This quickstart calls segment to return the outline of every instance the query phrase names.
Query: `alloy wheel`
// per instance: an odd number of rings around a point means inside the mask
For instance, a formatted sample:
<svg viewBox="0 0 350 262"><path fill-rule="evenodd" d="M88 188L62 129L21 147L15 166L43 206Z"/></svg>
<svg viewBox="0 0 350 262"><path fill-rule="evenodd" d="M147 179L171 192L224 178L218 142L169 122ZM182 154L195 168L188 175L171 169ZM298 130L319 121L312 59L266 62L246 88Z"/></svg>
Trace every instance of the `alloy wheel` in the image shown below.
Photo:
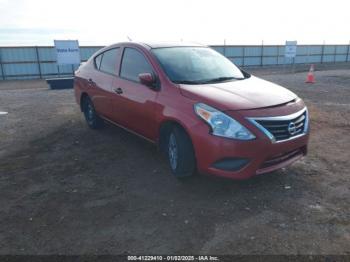
<svg viewBox="0 0 350 262"><path fill-rule="evenodd" d="M169 138L168 149L168 153L169 157L170 165L173 170L176 170L178 162L178 150L176 138L174 134L172 133L171 133Z"/></svg>

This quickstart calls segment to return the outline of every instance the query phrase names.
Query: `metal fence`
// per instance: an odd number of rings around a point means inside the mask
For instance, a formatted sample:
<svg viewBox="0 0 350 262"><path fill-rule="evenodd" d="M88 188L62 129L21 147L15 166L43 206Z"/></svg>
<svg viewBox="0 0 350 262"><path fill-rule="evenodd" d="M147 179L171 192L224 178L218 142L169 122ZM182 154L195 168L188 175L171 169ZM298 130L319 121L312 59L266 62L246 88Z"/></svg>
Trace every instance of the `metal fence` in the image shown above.
<svg viewBox="0 0 350 262"><path fill-rule="evenodd" d="M245 67L250 66L263 66L274 65L297 64L326 63L350 62L350 45L297 45L297 54L294 59L284 58L285 45L260 45L238 46L216 46L211 47L226 56L237 65ZM0 80L25 79L32 79L69 76L73 74L78 65L74 66L58 66L56 63L56 55L54 47L50 46L45 46L35 47L32 46L28 47L0 47ZM82 61L85 61L102 46L85 46L80 48L81 57Z"/></svg>
<svg viewBox="0 0 350 262"><path fill-rule="evenodd" d="M56 62L56 55L54 47L50 46L42 46L38 47L0 47L0 79L4 80L21 79L32 79L67 76L71 76L78 66L67 65L63 65L58 66ZM90 46L80 47L80 52L82 61L86 61L92 54L102 47Z"/></svg>

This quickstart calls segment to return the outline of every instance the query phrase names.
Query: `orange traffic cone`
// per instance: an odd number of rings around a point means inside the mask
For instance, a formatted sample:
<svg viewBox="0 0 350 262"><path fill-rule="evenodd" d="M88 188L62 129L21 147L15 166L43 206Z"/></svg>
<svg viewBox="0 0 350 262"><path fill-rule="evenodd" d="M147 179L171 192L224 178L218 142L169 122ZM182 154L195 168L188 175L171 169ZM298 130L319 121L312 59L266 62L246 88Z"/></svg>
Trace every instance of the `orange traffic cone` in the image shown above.
<svg viewBox="0 0 350 262"><path fill-rule="evenodd" d="M305 82L308 83L315 83L314 71L314 67L313 63L310 67L310 69L307 75L307 78Z"/></svg>

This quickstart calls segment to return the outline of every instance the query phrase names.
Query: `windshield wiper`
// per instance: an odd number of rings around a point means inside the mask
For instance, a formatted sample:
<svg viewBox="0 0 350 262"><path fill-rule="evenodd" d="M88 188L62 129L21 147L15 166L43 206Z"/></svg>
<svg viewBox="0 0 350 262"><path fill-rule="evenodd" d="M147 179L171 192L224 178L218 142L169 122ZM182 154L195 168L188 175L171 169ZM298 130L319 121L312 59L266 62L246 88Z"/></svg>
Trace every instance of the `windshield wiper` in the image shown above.
<svg viewBox="0 0 350 262"><path fill-rule="evenodd" d="M200 81L183 80L174 80L173 82L177 84L202 84L202 82Z"/></svg>
<svg viewBox="0 0 350 262"><path fill-rule="evenodd" d="M219 77L217 78L210 79L204 80L196 80L198 81L190 80L175 80L172 82L179 84L205 84L212 83L223 82L231 80L241 80L245 78L228 77Z"/></svg>
<svg viewBox="0 0 350 262"><path fill-rule="evenodd" d="M245 78L228 77L217 77L219 78L215 78L207 80L202 81L202 83L210 83L223 82L231 80L241 80Z"/></svg>

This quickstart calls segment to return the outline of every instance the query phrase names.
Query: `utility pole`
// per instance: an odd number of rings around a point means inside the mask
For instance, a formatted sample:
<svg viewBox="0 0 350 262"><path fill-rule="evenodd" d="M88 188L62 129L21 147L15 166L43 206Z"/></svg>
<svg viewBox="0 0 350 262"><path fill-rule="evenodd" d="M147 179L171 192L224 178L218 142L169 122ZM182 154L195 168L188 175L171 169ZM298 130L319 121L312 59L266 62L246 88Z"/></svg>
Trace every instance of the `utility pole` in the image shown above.
<svg viewBox="0 0 350 262"><path fill-rule="evenodd" d="M224 55L226 58L226 39L224 39L224 48L223 53L224 51Z"/></svg>
<svg viewBox="0 0 350 262"><path fill-rule="evenodd" d="M264 40L262 40L261 47L261 59L260 63L261 61L260 65L262 68L263 64L263 57L264 53L263 55L264 47Z"/></svg>

